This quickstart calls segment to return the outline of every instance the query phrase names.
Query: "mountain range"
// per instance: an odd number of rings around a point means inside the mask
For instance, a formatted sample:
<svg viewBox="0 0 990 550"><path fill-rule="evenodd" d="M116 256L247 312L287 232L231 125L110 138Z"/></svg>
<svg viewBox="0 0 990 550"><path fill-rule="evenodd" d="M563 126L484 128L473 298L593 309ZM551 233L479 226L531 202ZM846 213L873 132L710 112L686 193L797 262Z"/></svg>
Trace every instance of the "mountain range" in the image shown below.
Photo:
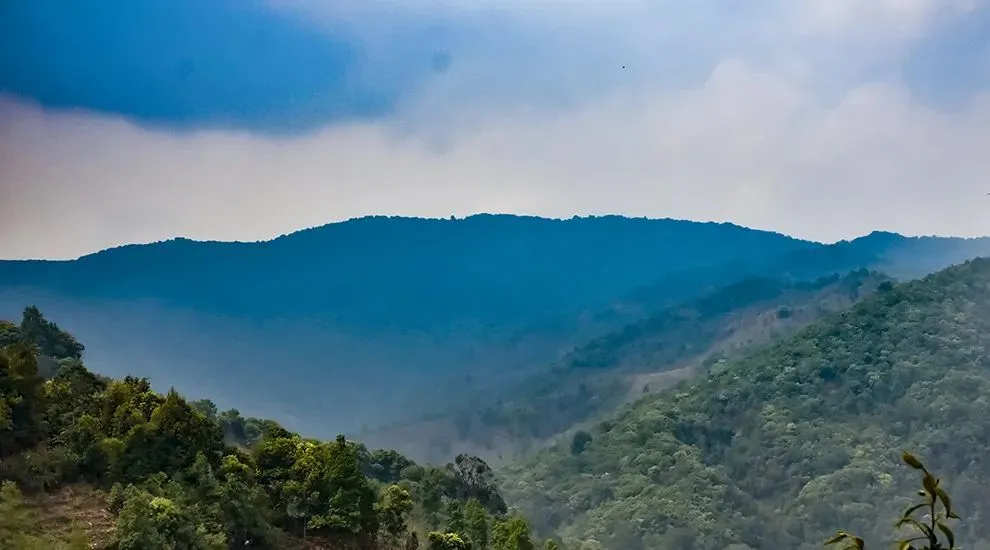
<svg viewBox="0 0 990 550"><path fill-rule="evenodd" d="M248 414L278 419L292 429L318 436L394 424L476 402L477 396L496 396L545 373L577 347L651 318L661 311L756 277L793 284L867 268L906 280L990 252L989 239L915 238L880 232L850 241L822 244L728 224L606 216L560 220L508 215L479 215L461 219L370 217L326 225L258 243L201 242L184 239L110 249L70 261L0 261L0 316L13 317L27 304L35 304L87 344L87 364L106 375L147 375L160 390L173 386L192 398L210 396L222 407L238 407Z"/></svg>

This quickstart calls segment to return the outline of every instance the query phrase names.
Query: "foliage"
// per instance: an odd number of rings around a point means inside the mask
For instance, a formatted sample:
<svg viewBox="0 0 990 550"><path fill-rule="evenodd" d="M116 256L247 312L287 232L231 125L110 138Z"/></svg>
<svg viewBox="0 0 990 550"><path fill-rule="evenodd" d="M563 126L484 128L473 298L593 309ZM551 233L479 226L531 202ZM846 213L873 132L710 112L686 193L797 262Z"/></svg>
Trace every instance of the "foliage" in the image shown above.
<svg viewBox="0 0 990 550"><path fill-rule="evenodd" d="M513 516L504 520L498 521L495 523L492 533L492 546L493 550L535 550L535 545L531 538L529 525L523 517Z"/></svg>
<svg viewBox="0 0 990 550"><path fill-rule="evenodd" d="M685 548L720 550L734 544L757 548L815 549L840 524L869 541L886 540L885 523L895 521L888 504L901 502L905 486L889 474L904 447L938 457L953 483L945 488L969 514L953 531L970 549L990 542L990 502L990 463L984 458L990 428L990 260L979 259L876 294L847 311L814 324L784 340L719 362L705 375L639 401L589 429L595 439L577 456L564 444L504 469L504 492L543 533L557 532L566 539L595 540L605 548L628 550Z"/></svg>
<svg viewBox="0 0 990 550"><path fill-rule="evenodd" d="M592 442L593 438L589 433L583 430L578 430L572 438L571 447L571 454L576 456L581 454L587 446L588 444Z"/></svg>
<svg viewBox="0 0 990 550"><path fill-rule="evenodd" d="M30 347L26 344L20 342L6 346L0 354L0 458L34 446L43 438L44 390L44 382L38 374L37 358Z"/></svg>
<svg viewBox="0 0 990 550"><path fill-rule="evenodd" d="M397 485L389 485L380 495L376 509L380 523L380 536L384 547L391 548L405 548L407 543L405 539L409 536L408 525L408 518L415 505L408 491Z"/></svg>
<svg viewBox="0 0 990 550"><path fill-rule="evenodd" d="M70 321L101 337L102 355L141 366L140 374L157 378L161 372L189 387L218 388L247 402L264 400L299 418L308 433L331 438L338 430L357 431L360 425L408 418L423 411L396 404L412 383L422 408L472 402L468 390L491 395L488 382L500 383L517 368L548 365L563 350L632 322L625 312L648 313L752 276L811 278L875 264L894 248L906 251L898 262L917 266L922 254L910 254L922 240L892 236L827 246L731 225L625 218L614 216L553 220L528 217L479 215L453 221L381 217L353 220L304 231L263 243L194 242L186 239L115 248L69 262L0 261L0 290L33 287L39 298L53 305L72 299L88 313ZM987 243L953 240L935 245L939 266L947 259L971 257ZM410 365L421 367L401 384L376 384ZM355 416L355 405L376 400L375 409ZM471 388L463 384L465 363L473 365ZM333 399L325 399L325 387L348 388ZM157 360L142 363L135 349L143 349ZM198 359L196 366L175 363L190 354ZM328 342L342 342L328 355ZM129 327L126 339L119 337L121 327ZM171 342L183 342L181 355Z"/></svg>
<svg viewBox="0 0 990 550"><path fill-rule="evenodd" d="M444 533L435 531L429 533L427 540L428 545L427 550L468 550L469 546L460 536L454 533Z"/></svg>
<svg viewBox="0 0 990 550"><path fill-rule="evenodd" d="M316 538L346 548L366 550L413 550L419 547L420 534L450 526L474 538L472 550L487 549L487 529L507 512L490 467L480 458L464 455L442 467L420 465L393 451L371 451L340 436L329 442L304 438L268 421L242 418L236 410L221 412L209 401L188 402L173 389L163 395L154 391L147 379L130 377L112 381L90 373L77 358L69 358L47 383L38 373L37 348L17 339L0 350L0 450L0 482L0 547L7 549L59 548L70 541L50 540L33 533L31 510L17 486L32 492L53 491L66 484L88 482L109 491L108 508L116 518L115 548L122 550L261 548L285 548L287 537ZM37 326L55 327L38 314ZM54 335L59 342L72 340Z"/></svg>
<svg viewBox="0 0 990 550"><path fill-rule="evenodd" d="M887 277L867 270L858 270L844 276L834 275L806 281L753 276L713 290L689 301L680 301L640 316L632 316L633 322L580 345L552 365L496 393L496 399L481 397L447 414L449 429L443 435L493 453L510 454L527 450L539 442L614 410L632 395L661 388L666 382L704 370L723 357L788 335L811 322L841 310L872 294ZM637 383L642 376L655 381L654 387L641 390ZM398 425L394 430L417 434L416 425ZM780 308L787 308L790 314L780 315ZM580 431L575 443L585 438Z"/></svg>
<svg viewBox="0 0 990 550"><path fill-rule="evenodd" d="M477 498L471 498L467 502L464 508L464 533L471 543L477 547L484 548L488 546L490 541L490 524L491 517Z"/></svg>
<svg viewBox="0 0 990 550"><path fill-rule="evenodd" d="M15 323L4 320L0 320L0 348L16 343L21 340L19 327Z"/></svg>
<svg viewBox="0 0 990 550"><path fill-rule="evenodd" d="M923 472L922 487L917 493L924 501L912 505L905 511L895 525L896 528L908 527L914 532L914 536L896 540L899 550L957 550L954 533L946 522L950 519L960 519L954 511L948 493L942 488L940 480L934 477L916 457L905 451L902 455L902 460L911 467ZM864 539L844 531L840 532L824 544L827 546L845 543L843 550L862 550L866 547ZM914 515L927 510L928 513L919 519L915 519ZM914 545L921 541L927 542L927 546L921 547ZM941 505L941 511L937 510ZM941 542L944 537L945 543Z"/></svg>
<svg viewBox="0 0 990 550"><path fill-rule="evenodd" d="M18 331L20 339L33 345L37 348L39 354L58 359L80 359L85 349L71 334L60 329L58 325L44 318L40 310L34 306L29 306L24 310L21 324Z"/></svg>

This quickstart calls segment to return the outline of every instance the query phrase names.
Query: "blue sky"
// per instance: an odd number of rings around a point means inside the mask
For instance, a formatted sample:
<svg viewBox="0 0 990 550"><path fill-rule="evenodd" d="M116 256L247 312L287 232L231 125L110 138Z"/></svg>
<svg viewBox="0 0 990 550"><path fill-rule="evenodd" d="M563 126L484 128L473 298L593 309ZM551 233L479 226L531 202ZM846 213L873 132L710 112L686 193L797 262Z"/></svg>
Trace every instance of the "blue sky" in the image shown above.
<svg viewBox="0 0 990 550"><path fill-rule="evenodd" d="M882 228L910 233L990 234L984 186L990 138L990 2L978 0L769 0L747 4L728 0L658 0L592 1L450 0L335 2L316 0L108 0L97 4L34 0L0 6L0 166L0 231L17 236L0 244L0 257L70 257L115 244L184 235L195 238L257 239L356 215L384 213L442 216L483 211L512 211L557 216L607 212L733 221L828 241Z"/></svg>

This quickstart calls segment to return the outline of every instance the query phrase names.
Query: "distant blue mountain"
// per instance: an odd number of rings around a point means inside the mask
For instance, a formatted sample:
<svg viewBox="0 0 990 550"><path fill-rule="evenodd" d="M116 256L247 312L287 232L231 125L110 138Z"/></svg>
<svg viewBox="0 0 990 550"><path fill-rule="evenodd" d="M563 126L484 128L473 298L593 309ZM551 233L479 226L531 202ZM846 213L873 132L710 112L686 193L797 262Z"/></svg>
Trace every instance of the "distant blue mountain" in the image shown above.
<svg viewBox="0 0 990 550"><path fill-rule="evenodd" d="M579 343L656 309L753 275L808 278L865 267L884 269L896 276L914 276L990 251L988 240L914 239L881 232L854 241L825 245L728 224L604 216L561 220L507 215L478 215L463 219L368 217L297 232L263 243L198 242L185 239L110 249L72 261L0 261L0 317L17 317L24 305L35 304L87 344L89 365L109 375L148 375L158 387L175 386L190 396L216 396L219 405L280 419L291 427L319 435L397 419L457 398L553 360Z"/></svg>
<svg viewBox="0 0 990 550"><path fill-rule="evenodd" d="M185 239L111 249L68 262L0 262L0 285L24 284L87 299L152 299L173 306L226 315L303 315L331 319L374 332L385 326L430 331L468 320L494 326L530 321L534 316L590 307L675 271L736 260L768 258L792 251L815 249L818 245L773 233L749 230L735 225L615 217L579 218L564 221L505 215L479 215L460 220L372 217L332 224L259 243L198 242Z"/></svg>

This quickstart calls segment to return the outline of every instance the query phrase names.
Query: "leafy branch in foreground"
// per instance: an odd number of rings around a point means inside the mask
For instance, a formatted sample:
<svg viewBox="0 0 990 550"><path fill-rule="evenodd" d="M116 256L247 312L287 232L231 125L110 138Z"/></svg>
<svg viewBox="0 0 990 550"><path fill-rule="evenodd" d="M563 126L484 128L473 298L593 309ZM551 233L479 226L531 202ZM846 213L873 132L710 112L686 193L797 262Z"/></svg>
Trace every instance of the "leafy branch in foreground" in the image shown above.
<svg viewBox="0 0 990 550"><path fill-rule="evenodd" d="M953 511L951 501L945 490L941 487L939 479L935 478L917 458L905 451L902 455L902 460L909 466L922 472L922 488L917 493L924 501L910 506L896 523L895 528L907 527L915 531L915 536L895 541L899 550L962 550L955 543L955 537L953 532L945 522L949 519L959 520L959 516ZM865 546L864 540L845 531L840 531L826 542L825 546L844 543L842 550L863 550ZM919 521L913 516L920 512L926 512ZM928 543L920 548L914 543ZM945 542L941 541L944 536Z"/></svg>

